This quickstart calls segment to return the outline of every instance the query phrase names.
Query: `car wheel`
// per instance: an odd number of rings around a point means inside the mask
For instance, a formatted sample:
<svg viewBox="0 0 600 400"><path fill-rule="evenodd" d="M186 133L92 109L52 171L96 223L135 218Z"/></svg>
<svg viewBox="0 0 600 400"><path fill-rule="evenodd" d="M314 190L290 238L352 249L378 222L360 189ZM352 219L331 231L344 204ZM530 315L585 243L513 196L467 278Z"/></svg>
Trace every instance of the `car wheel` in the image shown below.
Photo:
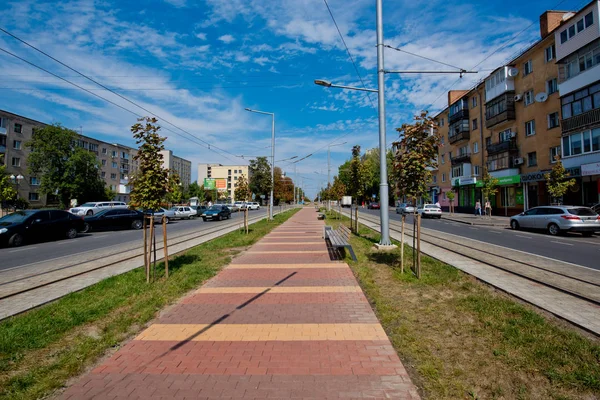
<svg viewBox="0 0 600 400"><path fill-rule="evenodd" d="M560 229L558 225L554 223L552 223L548 225L548 233L553 236L556 236L560 234Z"/></svg>
<svg viewBox="0 0 600 400"><path fill-rule="evenodd" d="M9 245L14 247L18 247L22 245L24 240L23 236L21 234L15 233L17 234L12 235L9 240L8 243Z"/></svg>
<svg viewBox="0 0 600 400"><path fill-rule="evenodd" d="M221 221L221 217L219 214L216 219L218 220L216 221Z"/></svg>
<svg viewBox="0 0 600 400"><path fill-rule="evenodd" d="M519 224L516 220L512 220L510 223L511 229L514 230L519 230Z"/></svg>
<svg viewBox="0 0 600 400"><path fill-rule="evenodd" d="M92 229L89 223L84 223L84 226L82 230L80 231L83 233L89 233Z"/></svg>
<svg viewBox="0 0 600 400"><path fill-rule="evenodd" d="M76 238L78 233L76 228L71 228L67 230L66 235L68 239L72 239Z"/></svg>
<svg viewBox="0 0 600 400"><path fill-rule="evenodd" d="M136 220L132 222L131 227L132 229L137 230L138 230L143 228L143 224L141 220Z"/></svg>
<svg viewBox="0 0 600 400"><path fill-rule="evenodd" d="M227 217L227 219L231 219L231 215L230 213Z"/></svg>
<svg viewBox="0 0 600 400"><path fill-rule="evenodd" d="M165 224L169 224L169 220L170 221L168 217L164 217Z"/></svg>
<svg viewBox="0 0 600 400"><path fill-rule="evenodd" d="M202 218L205 223L207 220L207 219L208 218L204 217Z"/></svg>
<svg viewBox="0 0 600 400"><path fill-rule="evenodd" d="M593 236L593 232L582 232L582 235L585 237L591 237Z"/></svg>
<svg viewBox="0 0 600 400"><path fill-rule="evenodd" d="M92 210L88 210L86 213L87 216L91 216L93 215L93 211Z"/></svg>

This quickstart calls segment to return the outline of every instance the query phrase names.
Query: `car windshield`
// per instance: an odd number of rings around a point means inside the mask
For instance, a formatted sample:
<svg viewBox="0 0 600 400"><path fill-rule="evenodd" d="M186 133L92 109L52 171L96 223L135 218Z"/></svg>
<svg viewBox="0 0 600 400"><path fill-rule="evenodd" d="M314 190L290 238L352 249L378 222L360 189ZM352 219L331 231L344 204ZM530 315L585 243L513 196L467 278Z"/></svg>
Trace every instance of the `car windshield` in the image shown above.
<svg viewBox="0 0 600 400"><path fill-rule="evenodd" d="M18 211L0 218L0 224L5 225L6 225L14 223L20 223L22 222L30 216L36 212L32 210L33 211Z"/></svg>
<svg viewBox="0 0 600 400"><path fill-rule="evenodd" d="M207 210L217 211L221 211L222 207L221 209L221 206L212 206Z"/></svg>
<svg viewBox="0 0 600 400"><path fill-rule="evenodd" d="M567 209L568 213L579 216L596 216L597 214L591 208L583 207L579 207L581 208L577 208Z"/></svg>
<svg viewBox="0 0 600 400"><path fill-rule="evenodd" d="M105 214L110 211L112 210L108 209L104 209L106 210L102 210L95 213L94 216L100 216Z"/></svg>
<svg viewBox="0 0 600 400"><path fill-rule="evenodd" d="M77 207L87 207L92 208L96 206L96 203L85 203L79 206Z"/></svg>
<svg viewBox="0 0 600 400"><path fill-rule="evenodd" d="M170 210L173 211L178 211L179 209L179 207L171 207Z"/></svg>

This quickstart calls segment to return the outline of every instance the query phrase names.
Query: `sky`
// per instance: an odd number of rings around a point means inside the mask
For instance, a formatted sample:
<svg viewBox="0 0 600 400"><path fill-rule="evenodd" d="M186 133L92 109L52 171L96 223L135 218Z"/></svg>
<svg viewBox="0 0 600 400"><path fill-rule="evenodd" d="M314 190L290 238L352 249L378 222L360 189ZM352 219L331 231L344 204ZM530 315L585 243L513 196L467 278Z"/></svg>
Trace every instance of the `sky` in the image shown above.
<svg viewBox="0 0 600 400"><path fill-rule="evenodd" d="M137 147L129 129L139 116L157 115L166 137L166 147L179 156L192 161L192 181L197 177L197 163L245 164L257 156L271 156L271 116L247 112L245 107L274 113L276 133L275 161L291 178L304 179L305 191L312 196L327 182L327 150L330 144L345 143L330 147L332 177L356 144L364 150L378 146L377 94L319 87L312 83L316 78L351 86L377 88L377 63L375 21L375 0L327 0L355 64L352 63L323 0L195 0L81 1L3 0L0 15L0 27L119 94L110 92L0 31L0 48L27 60L31 65L0 50L0 109L47 123L59 123L96 139ZM539 38L539 16L548 9L579 10L588 0L517 1L431 0L383 0L384 43L453 66L479 72L463 76L435 74L387 75L385 83L387 144L398 138L396 129L424 108L434 113L447 107L447 89L468 89ZM385 48L385 68L389 70L450 70L448 66ZM31 63L88 90L87 92L35 67ZM297 164L281 161L297 155L297 159L313 154Z"/></svg>

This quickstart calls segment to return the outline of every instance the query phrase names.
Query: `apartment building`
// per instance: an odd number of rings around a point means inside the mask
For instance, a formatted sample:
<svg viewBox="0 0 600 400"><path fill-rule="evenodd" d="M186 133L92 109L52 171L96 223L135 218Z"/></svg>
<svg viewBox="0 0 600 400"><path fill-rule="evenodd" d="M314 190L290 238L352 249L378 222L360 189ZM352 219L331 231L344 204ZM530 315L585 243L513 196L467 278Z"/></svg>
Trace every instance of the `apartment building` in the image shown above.
<svg viewBox="0 0 600 400"><path fill-rule="evenodd" d="M244 175L248 183L249 181L249 169L248 165L233 165L211 164L198 164L198 182L201 186L206 178L215 178L226 179L227 183L227 189L226 193L228 202L235 202L235 190L237 187L237 182L240 176Z"/></svg>
<svg viewBox="0 0 600 400"><path fill-rule="evenodd" d="M490 175L498 179L498 191L490 200L495 214L512 215L534 206L548 204L551 200L546 188L544 174L550 170L561 152L561 101L559 93L559 70L556 65L558 49L554 40L566 22L572 20L574 13L558 11L548 11L540 17L540 39L503 66L497 69L469 91L451 91L448 95L448 107L436 115L442 140L439 152L439 168L432 184L437 183L434 191L440 194L438 199L443 206L449 206L445 193L451 189L456 192L455 206L458 211L473 212L476 201L484 201L481 191L483 167L487 167ZM579 166L565 165L572 176L580 176ZM575 201L568 201L572 204L582 204Z"/></svg>
<svg viewBox="0 0 600 400"><path fill-rule="evenodd" d="M564 166L571 171L577 182L565 196L564 203L589 205L600 203L600 1L594 0L566 21L554 32L558 70L558 88L561 105L561 153Z"/></svg>
<svg viewBox="0 0 600 400"><path fill-rule="evenodd" d="M28 200L33 208L41 207L50 204L56 204L56 200L51 196L45 196L39 193L40 179L29 174L27 167L27 160L30 150L24 146L32 137L34 129L43 127L47 124L5 111L0 110L0 162L6 165L8 173L15 176L14 183L19 193L19 197ZM133 160L136 154L137 150L130 147L118 144L112 144L82 135L79 135L74 145L95 153L100 163L100 173L107 186L116 194L114 200L129 202L130 187L128 184L129 178L137 169L137 162Z"/></svg>
<svg viewBox="0 0 600 400"><path fill-rule="evenodd" d="M177 173L184 188L187 189L191 183L191 163L190 161L174 155L171 150L164 150L160 152L163 156L163 167L168 169Z"/></svg>

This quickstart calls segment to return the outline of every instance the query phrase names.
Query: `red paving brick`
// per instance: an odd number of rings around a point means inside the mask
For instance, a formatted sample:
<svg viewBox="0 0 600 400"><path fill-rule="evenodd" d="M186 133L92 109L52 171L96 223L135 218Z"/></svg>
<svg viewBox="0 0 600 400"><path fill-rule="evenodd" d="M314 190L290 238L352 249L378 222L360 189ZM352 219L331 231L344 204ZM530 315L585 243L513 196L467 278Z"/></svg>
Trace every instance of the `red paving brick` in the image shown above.
<svg viewBox="0 0 600 400"><path fill-rule="evenodd" d="M185 324L206 324L217 323L221 326L265 326L267 330L304 324L305 329L326 329L344 324L359 336L362 330L353 328L379 323L362 292L331 292L327 287L358 286L348 265L336 263L346 268L301 268L297 266L268 268L268 264L310 264L333 263L328 254L298 253L299 250L326 250L325 243L298 245L298 243L319 241L322 230L323 223L316 221L315 211L307 207L235 260L232 264L256 264L258 268L228 268L206 283L205 287L224 288L223 293L192 293L159 317L155 323L167 328L165 337L151 336L152 340L132 340L65 391L61 398L68 399L281 399L375 398L420 399L418 394L389 340L366 340L353 336L340 340L271 340L270 336L265 340L214 341L177 341L168 339L169 331ZM226 288L245 287L275 287L288 287L285 293L229 293ZM298 287L317 287L313 293ZM257 253L265 250L290 253ZM273 241L284 242L276 245L268 243Z"/></svg>

